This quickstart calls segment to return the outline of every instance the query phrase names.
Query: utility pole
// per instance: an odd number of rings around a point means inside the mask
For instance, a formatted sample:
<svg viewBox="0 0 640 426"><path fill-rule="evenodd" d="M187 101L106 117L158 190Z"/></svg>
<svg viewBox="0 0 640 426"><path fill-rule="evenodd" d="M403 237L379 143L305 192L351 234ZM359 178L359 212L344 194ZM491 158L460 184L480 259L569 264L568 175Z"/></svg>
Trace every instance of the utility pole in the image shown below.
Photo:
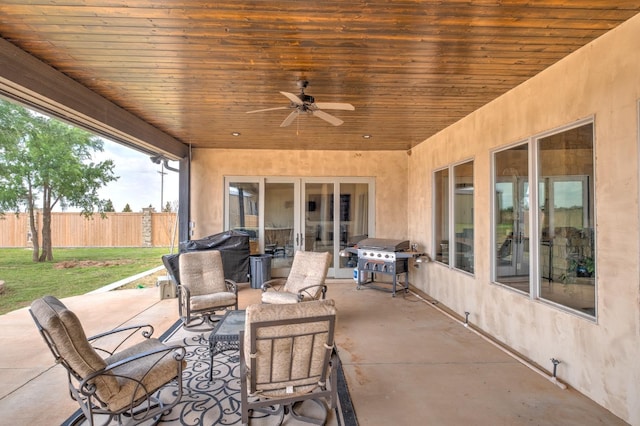
<svg viewBox="0 0 640 426"><path fill-rule="evenodd" d="M164 171L164 164L165 163L161 162L161 171L157 172L161 174L161 199L159 212L162 212L164 208L163 192L164 186L164 175L166 175L168 173Z"/></svg>

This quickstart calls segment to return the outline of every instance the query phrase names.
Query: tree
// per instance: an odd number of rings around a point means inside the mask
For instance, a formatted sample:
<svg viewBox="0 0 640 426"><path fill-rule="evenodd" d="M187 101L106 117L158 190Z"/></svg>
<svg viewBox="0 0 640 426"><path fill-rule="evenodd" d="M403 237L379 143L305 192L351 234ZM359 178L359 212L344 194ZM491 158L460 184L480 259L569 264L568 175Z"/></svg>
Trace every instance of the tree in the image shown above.
<svg viewBox="0 0 640 426"><path fill-rule="evenodd" d="M107 200L106 201L104 207L104 212L115 212L115 209L111 200L109 199Z"/></svg>
<svg viewBox="0 0 640 426"><path fill-rule="evenodd" d="M19 212L24 207L29 214L33 245L33 261L53 261L51 234L51 211L58 203L63 210L69 207L79 207L83 216L90 217L96 211L103 214L106 201L98 198L98 190L107 183L119 179L113 173L114 165L111 160L95 163L91 162L92 152L103 150L103 143L100 139L82 130L53 119L35 114L19 106L0 99L0 212L12 211ZM39 202L42 210L41 241L38 226L35 220L35 211Z"/></svg>
<svg viewBox="0 0 640 426"><path fill-rule="evenodd" d="M122 212L132 212L132 210L129 204L127 203L124 208Z"/></svg>

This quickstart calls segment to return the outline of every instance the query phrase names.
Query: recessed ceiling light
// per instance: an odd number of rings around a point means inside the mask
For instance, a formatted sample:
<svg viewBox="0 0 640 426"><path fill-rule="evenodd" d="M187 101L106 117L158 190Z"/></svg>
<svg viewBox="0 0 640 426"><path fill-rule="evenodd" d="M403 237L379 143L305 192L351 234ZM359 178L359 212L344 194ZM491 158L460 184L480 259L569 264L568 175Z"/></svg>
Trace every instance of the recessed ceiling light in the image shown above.
<svg viewBox="0 0 640 426"><path fill-rule="evenodd" d="M362 136L364 139L368 139L372 138L372 135L368 134L366 134Z"/></svg>
<svg viewBox="0 0 640 426"><path fill-rule="evenodd" d="M241 135L241 133L239 132L232 132L231 134L232 136L236 136L236 137Z"/></svg>

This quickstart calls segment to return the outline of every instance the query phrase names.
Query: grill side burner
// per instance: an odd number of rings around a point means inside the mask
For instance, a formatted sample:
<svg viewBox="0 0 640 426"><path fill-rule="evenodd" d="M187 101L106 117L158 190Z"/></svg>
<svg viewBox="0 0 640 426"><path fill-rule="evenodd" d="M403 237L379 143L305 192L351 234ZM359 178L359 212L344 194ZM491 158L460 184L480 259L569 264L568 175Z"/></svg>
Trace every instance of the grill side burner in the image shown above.
<svg viewBox="0 0 640 426"><path fill-rule="evenodd" d="M405 273L403 288L407 293L408 289L408 260L412 255L403 251L410 249L409 241L370 238L359 242L357 251L358 259L358 279L357 290L363 286L368 285L377 289L388 290L371 284L375 283L375 274L379 273L392 276L392 296L395 297L397 285L397 275Z"/></svg>

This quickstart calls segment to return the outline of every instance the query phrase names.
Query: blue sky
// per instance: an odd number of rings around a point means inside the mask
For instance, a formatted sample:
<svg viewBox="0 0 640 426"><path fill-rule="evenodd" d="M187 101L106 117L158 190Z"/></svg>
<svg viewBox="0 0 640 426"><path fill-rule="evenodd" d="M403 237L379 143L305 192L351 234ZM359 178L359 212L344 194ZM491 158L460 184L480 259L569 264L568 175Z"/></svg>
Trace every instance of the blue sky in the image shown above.
<svg viewBox="0 0 640 426"><path fill-rule="evenodd" d="M96 153L93 157L94 161L103 161L107 159L113 160L115 167L115 175L120 177L117 181L111 182L100 190L100 197L112 200L116 212L121 212L128 202L133 212L139 212L143 208L151 205L160 212L161 194L161 186L165 187L162 199L164 204L178 202L178 173L164 169L166 174L161 175L161 165L152 163L149 156L117 143L104 139L104 151ZM177 162L170 161L169 166L178 168Z"/></svg>

